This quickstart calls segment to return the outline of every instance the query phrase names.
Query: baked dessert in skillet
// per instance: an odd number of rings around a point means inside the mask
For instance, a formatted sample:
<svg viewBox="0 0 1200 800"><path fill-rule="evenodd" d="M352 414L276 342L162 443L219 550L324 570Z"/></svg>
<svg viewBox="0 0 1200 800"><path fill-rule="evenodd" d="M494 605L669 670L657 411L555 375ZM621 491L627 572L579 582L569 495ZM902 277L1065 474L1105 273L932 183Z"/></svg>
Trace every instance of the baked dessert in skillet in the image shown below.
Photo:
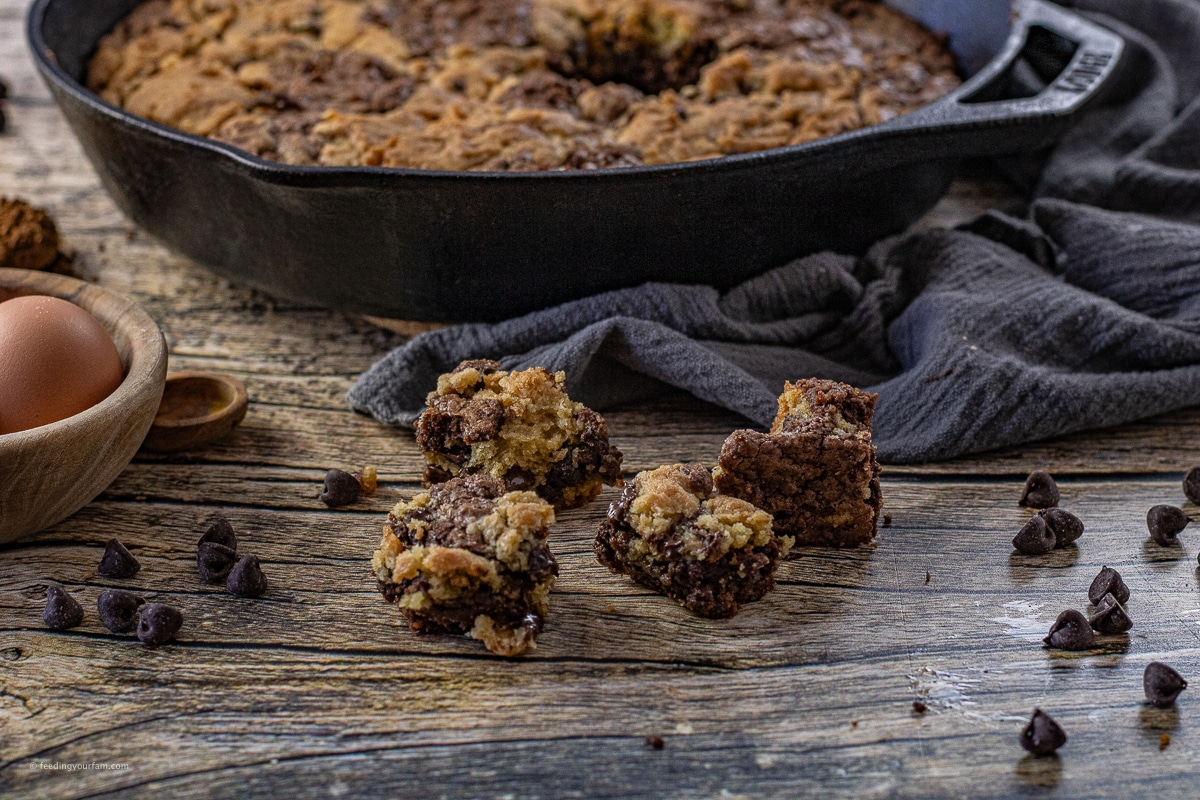
<svg viewBox="0 0 1200 800"><path fill-rule="evenodd" d="M149 0L105 36L90 63L87 85L107 100L148 119L233 145L265 159L298 165L375 166L454 170L539 170L588 169L683 162L797 144L885 121L934 101L959 85L952 58L939 37L885 5L867 0Z"/></svg>

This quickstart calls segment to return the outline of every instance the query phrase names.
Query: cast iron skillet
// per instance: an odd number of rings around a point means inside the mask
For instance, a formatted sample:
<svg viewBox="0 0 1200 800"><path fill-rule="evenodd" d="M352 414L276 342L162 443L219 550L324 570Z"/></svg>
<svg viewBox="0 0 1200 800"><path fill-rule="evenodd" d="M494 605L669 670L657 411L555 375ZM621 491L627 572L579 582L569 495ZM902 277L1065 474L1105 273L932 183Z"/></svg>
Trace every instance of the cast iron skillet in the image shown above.
<svg viewBox="0 0 1200 800"><path fill-rule="evenodd" d="M128 217L170 246L223 275L291 299L384 317L428 321L497 320L604 290L656 280L729 286L800 255L823 249L859 253L878 238L902 230L938 200L962 158L1029 151L1049 145L1113 70L1124 46L1118 35L1042 0L892 0L890 4L946 34L968 81L939 102L888 123L802 145L693 163L586 172L496 173L288 166L265 161L229 146L146 121L104 102L80 84L95 44L140 0L35 0L26 31L36 64L107 189Z"/></svg>

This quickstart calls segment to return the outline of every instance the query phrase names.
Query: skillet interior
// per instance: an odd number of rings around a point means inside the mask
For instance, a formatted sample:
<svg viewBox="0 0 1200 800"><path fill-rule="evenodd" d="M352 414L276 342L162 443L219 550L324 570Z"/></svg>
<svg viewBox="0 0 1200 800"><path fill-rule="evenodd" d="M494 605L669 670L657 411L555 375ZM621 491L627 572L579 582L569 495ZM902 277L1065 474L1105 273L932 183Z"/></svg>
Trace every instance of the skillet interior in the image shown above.
<svg viewBox="0 0 1200 800"><path fill-rule="evenodd" d="M1052 140L1060 119L1024 126L1022 136L1004 119L940 130L926 121L868 128L804 145L698 162L616 170L539 173L492 173L283 166L261 160L225 145L143 121L100 100L77 82L100 37L137 4L137 0L36 0L30 15L31 43L44 42L54 59L34 58L106 186L126 215L167 244L225 276L282 296L379 316L434 321L499 319L608 289L659 279L725 287L818 248L859 253L878 238L904 229L942 195L960 158L998 147L1031 147ZM991 69L997 54L1013 48L1009 0L892 0L891 4L946 34L967 75ZM951 113L960 108L953 95L943 107Z"/></svg>

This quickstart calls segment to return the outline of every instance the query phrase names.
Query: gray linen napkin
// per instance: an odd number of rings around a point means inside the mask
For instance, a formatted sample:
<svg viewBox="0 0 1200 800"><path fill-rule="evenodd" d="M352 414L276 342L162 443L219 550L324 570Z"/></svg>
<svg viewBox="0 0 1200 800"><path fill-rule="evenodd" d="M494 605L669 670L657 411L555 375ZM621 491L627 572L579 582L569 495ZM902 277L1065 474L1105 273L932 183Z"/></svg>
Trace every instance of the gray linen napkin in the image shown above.
<svg viewBox="0 0 1200 800"><path fill-rule="evenodd" d="M880 394L873 432L881 460L897 463L933 460L1123 422L1200 403L1200 223L1200 173L1200 3L1195 0L1079 0L1070 4L1124 34L1130 49L1103 104L1090 109L1044 162L1027 221L992 212L959 229L919 232L881 241L863 258L823 253L797 260L721 294L707 287L655 283L599 295L497 324L463 325L423 334L390 353L356 381L348 396L350 406L389 424L412 425L438 375L466 358L496 358L512 370L537 365L567 372L571 395L598 410L652 394L668 383L768 426L785 380L814 376L845 381Z"/></svg>

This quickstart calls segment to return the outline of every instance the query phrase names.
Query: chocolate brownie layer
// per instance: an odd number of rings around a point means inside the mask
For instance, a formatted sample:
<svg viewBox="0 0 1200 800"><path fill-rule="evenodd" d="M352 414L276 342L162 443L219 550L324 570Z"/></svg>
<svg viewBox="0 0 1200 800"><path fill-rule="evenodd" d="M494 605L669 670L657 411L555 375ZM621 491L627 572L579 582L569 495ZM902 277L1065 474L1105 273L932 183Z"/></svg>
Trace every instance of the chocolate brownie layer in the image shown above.
<svg viewBox="0 0 1200 800"><path fill-rule="evenodd" d="M714 494L711 474L700 464L678 464L640 473L610 508L607 519L600 525L593 545L596 556L603 565L673 599L699 615L712 618L734 617L744 603L757 600L774 588L774 573L779 560L792 544L791 538L773 534L770 515L739 499Z"/></svg>
<svg viewBox="0 0 1200 800"><path fill-rule="evenodd" d="M609 443L606 424L602 416L569 398L564 388L565 375L538 368L509 373L492 361L467 361L439 379L437 389L428 396L427 409L416 422L416 439L426 458L425 485L468 474L485 473L501 479L509 490L532 490L559 508L577 507L597 497L603 484L620 485L622 454Z"/></svg>
<svg viewBox="0 0 1200 800"><path fill-rule="evenodd" d="M161 123L226 142L265 158L300 165L358 165L460 170L538 170L613 167L688 161L800 143L891 119L933 101L958 85L951 57L939 38L883 4L866 0L204 0L151 0L138 8L102 40L89 66L88 85L109 101Z"/></svg>
<svg viewBox="0 0 1200 800"><path fill-rule="evenodd" d="M483 641L489 650L500 655L515 656L535 646L535 637L542 629L550 592L559 568L546 543L549 526L555 521L552 507L531 492L506 492L502 482L488 475L475 475L448 481L395 506L389 515L379 550L373 556L372 567L384 598L397 603L414 632L465 633Z"/></svg>
<svg viewBox="0 0 1200 800"><path fill-rule="evenodd" d="M723 446L714 478L719 491L745 500L771 513L777 533L794 536L797 544L848 547L869 543L875 536L882 499L879 482L879 467L869 431L877 397L831 381L808 380L787 384L779 402L779 412L769 434L741 429L730 435Z"/></svg>

